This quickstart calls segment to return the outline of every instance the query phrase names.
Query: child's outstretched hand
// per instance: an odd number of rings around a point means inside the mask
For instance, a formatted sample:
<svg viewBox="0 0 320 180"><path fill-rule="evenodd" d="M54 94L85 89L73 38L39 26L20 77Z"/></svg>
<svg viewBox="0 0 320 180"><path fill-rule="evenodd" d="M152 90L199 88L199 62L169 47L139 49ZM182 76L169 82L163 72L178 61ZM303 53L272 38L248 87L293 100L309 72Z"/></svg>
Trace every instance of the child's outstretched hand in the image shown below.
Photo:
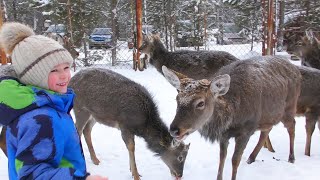
<svg viewBox="0 0 320 180"><path fill-rule="evenodd" d="M86 180L108 180L108 178L107 177L103 177L99 175L91 175L87 177Z"/></svg>

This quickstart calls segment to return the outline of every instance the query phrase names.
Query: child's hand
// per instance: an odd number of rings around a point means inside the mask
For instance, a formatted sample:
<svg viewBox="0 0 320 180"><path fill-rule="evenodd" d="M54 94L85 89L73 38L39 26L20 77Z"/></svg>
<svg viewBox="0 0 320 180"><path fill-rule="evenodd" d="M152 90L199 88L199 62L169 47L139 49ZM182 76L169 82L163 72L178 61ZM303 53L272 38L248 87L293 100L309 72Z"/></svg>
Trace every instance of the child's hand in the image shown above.
<svg viewBox="0 0 320 180"><path fill-rule="evenodd" d="M103 177L99 175L91 175L87 177L86 180L108 180L108 178L107 177Z"/></svg>

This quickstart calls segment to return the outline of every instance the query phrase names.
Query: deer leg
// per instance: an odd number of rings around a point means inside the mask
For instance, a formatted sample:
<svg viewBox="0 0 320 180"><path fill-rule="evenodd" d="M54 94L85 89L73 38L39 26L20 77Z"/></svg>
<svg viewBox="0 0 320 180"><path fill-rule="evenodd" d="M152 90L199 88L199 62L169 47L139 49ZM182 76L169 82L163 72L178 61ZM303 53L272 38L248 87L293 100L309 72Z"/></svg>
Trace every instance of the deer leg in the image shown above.
<svg viewBox="0 0 320 180"><path fill-rule="evenodd" d="M295 130L295 120L293 116L292 117L288 117L283 119L283 121L282 121L284 125L287 129L289 135L290 143L289 157L288 160L290 163L294 163L295 159L294 150L294 146Z"/></svg>
<svg viewBox="0 0 320 180"><path fill-rule="evenodd" d="M80 109L76 107L74 107L74 111L76 123L76 127L80 138L81 138L83 130L88 122L89 121L90 113L84 110Z"/></svg>
<svg viewBox="0 0 320 180"><path fill-rule="evenodd" d="M6 127L4 126L2 126L2 128L0 136L0 147L5 155L7 156L7 152L6 141Z"/></svg>
<svg viewBox="0 0 320 180"><path fill-rule="evenodd" d="M251 135L246 135L248 134L240 136L239 136L235 138L235 147L232 159L232 180L236 180L237 170L240 163L241 158L243 154L245 148L249 140ZM262 148L262 145L261 146Z"/></svg>
<svg viewBox="0 0 320 180"><path fill-rule="evenodd" d="M270 138L270 136L268 136L264 144L264 148L266 148L271 152L275 152L274 148L273 148Z"/></svg>
<svg viewBox="0 0 320 180"><path fill-rule="evenodd" d="M223 171L226 158L227 154L227 149L229 144L229 140L227 139L221 139L220 142L220 158L219 167L218 171L217 180L222 180L223 178Z"/></svg>
<svg viewBox="0 0 320 180"><path fill-rule="evenodd" d="M100 161L99 160L96 156L96 154L92 144L91 132L94 125L96 121L92 119L90 120L89 120L84 129L83 132L85 139L86 142L88 147L91 159L95 165L99 165Z"/></svg>
<svg viewBox="0 0 320 180"><path fill-rule="evenodd" d="M306 138L305 155L310 156L311 143L312 135L314 131L317 120L318 119L314 116L309 114L306 114L306 127L305 125L307 137Z"/></svg>
<svg viewBox="0 0 320 180"><path fill-rule="evenodd" d="M135 149L134 134L131 133L127 131L122 131L121 129L121 133L123 140L125 143L129 153L129 157L130 169L131 172L133 177L134 177L134 180L140 180L140 176L137 169L135 158Z"/></svg>
<svg viewBox="0 0 320 180"><path fill-rule="evenodd" d="M262 147L266 141L266 140L269 136L268 135L272 128L269 128L271 129L265 130L260 132L260 137L258 142L253 151L250 155L247 161L248 164L252 164L250 163L255 162L255 160Z"/></svg>

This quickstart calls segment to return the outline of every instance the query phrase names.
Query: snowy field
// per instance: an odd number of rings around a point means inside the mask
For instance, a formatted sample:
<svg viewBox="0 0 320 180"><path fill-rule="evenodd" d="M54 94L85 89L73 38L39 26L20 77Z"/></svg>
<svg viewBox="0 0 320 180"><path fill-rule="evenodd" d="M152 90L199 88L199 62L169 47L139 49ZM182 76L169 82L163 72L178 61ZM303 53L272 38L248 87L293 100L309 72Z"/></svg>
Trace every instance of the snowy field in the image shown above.
<svg viewBox="0 0 320 180"><path fill-rule="evenodd" d="M243 156L238 171L238 180L253 180L257 179L262 180L319 180L319 175L317 170L320 166L320 137L319 130L316 128L312 141L311 157L304 156L304 150L306 134L304 129L305 121L305 117L296 117L296 123L295 154L296 160L293 164L287 162L289 151L289 137L287 132L281 123L274 127L270 135L274 147L276 152L272 153L263 148L257 157L257 161L249 165L245 162L258 141L259 135L258 131L251 137ZM94 165L91 160L88 149L83 137L82 142L89 172L106 176L111 180L131 180L132 178L129 169L129 163L128 152L122 139L119 130L96 124L93 129L92 134L93 143L97 156L101 162L98 166ZM216 179L219 162L219 145L216 143L212 144L200 137L199 133L195 132L184 141L191 144L185 165L183 180L203 180ZM145 71L141 72L128 69L115 69L115 71L146 87L150 93L154 96L154 100L158 106L161 118L169 126L175 115L176 107L175 97L177 92L153 67L149 66ZM136 137L136 160L139 173L142 175L141 180L174 180L165 164L148 149L143 139ZM224 170L224 179L231 179L231 159L234 148L234 140L231 138ZM7 170L7 159L1 150L0 155L0 179L4 180L8 179ZM300 62L293 62L298 64Z"/></svg>

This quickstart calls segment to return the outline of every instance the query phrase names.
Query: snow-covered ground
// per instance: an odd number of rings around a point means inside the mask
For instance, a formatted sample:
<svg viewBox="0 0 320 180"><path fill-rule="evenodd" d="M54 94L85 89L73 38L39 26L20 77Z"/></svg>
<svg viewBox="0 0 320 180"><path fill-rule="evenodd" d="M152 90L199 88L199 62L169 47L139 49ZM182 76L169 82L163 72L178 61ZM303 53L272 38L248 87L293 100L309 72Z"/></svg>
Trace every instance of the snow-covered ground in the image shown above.
<svg viewBox="0 0 320 180"><path fill-rule="evenodd" d="M278 179L289 180L319 180L319 175L317 170L320 166L320 136L318 128L315 131L312 142L311 157L304 156L304 150L306 134L304 129L305 121L305 117L296 117L296 123L295 156L297 161L293 164L287 162L289 151L289 138L286 130L281 123L274 127L270 135L274 147L276 151L275 153L268 152L266 149L262 149L257 158L256 162L249 165L245 162L258 141L259 135L258 131L251 137L243 156L238 171L238 180L252 180L256 179L263 180ZM92 174L98 174L108 176L110 180L132 180L129 165L128 152L122 139L119 130L96 124L93 129L92 134L93 144L101 164L97 166L92 163L86 143L82 136L82 143L87 163L88 169ZM191 144L185 165L183 180L196 180L216 179L219 161L219 145L216 143L213 144L200 137L199 133L195 132L184 141ZM142 72L129 69L115 69L113 70L145 86L154 97L154 100L158 106L160 115L165 123L169 126L174 117L176 108L175 96L177 92L153 67L149 66L146 70ZM149 150L147 149L146 144L142 138L136 138L136 160L138 169L142 180L168 180L173 179L170 174L169 170L164 163ZM224 171L224 179L231 179L231 159L234 148L234 140L231 138ZM7 170L7 160L4 154L0 151L0 180L8 179ZM296 65L300 62L294 62Z"/></svg>

